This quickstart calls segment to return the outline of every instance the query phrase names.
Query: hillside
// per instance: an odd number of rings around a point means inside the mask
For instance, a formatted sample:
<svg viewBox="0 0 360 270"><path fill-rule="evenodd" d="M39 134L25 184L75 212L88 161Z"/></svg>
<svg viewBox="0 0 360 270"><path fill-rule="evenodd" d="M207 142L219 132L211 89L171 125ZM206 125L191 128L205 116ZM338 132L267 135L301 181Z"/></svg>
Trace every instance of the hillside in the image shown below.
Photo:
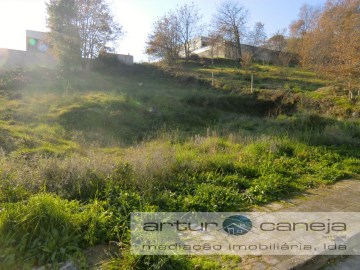
<svg viewBox="0 0 360 270"><path fill-rule="evenodd" d="M306 189L330 184L360 174L360 141L359 100L350 103L342 91L310 72L293 67L280 67L255 64L247 68L239 69L232 62L220 61L212 65L208 61L179 64L176 68L164 68L154 64L135 65L131 67L115 66L105 71L76 72L64 77L51 70L43 69L28 71L0 71L0 200L1 204L0 225L0 268L23 268L48 264L56 265L70 258L82 266L93 263L84 251L91 247L116 243L102 268L110 269L148 269L149 263L158 269L195 269L195 264L205 269L235 269L239 258L230 257L222 258L226 263L221 263L218 257L136 257L128 253L129 237L128 225L130 211L242 211L258 205L298 195ZM250 92L251 73L254 77L254 92Z"/></svg>

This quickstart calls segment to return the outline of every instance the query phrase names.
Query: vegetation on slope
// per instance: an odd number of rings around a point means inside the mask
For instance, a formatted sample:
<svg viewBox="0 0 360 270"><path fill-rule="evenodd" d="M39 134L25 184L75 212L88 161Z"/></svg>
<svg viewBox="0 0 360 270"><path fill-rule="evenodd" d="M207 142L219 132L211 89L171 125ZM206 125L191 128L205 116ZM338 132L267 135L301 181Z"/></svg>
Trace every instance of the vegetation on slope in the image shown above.
<svg viewBox="0 0 360 270"><path fill-rule="evenodd" d="M0 265L5 268L24 268L48 263L55 265L71 257L81 265L86 265L82 250L98 244L117 243L117 251L104 267L118 269L194 269L196 264L205 269L220 269L223 265L233 270L240 259L232 257L133 257L127 250L129 239L129 213L134 211L243 211L253 206L292 196L306 189L331 183L360 173L360 156L357 150L360 145L360 121L352 114L358 111L358 104L334 99L328 108L332 108L331 114L325 114L326 106L314 106L330 96L316 88L326 86L326 82L307 72L292 68L254 65L246 70L239 70L226 61L209 67L194 63L175 70L164 70L152 65L141 65L130 68L118 67L106 72L74 73L72 77L64 78L49 70L21 71L2 74L2 89L0 101L0 199L1 205L0 226ZM245 77L251 73L256 74L255 93L249 93L249 82ZM211 72L219 72L211 88ZM285 82L279 77L284 72L289 79ZM290 91L286 84L294 85Z"/></svg>

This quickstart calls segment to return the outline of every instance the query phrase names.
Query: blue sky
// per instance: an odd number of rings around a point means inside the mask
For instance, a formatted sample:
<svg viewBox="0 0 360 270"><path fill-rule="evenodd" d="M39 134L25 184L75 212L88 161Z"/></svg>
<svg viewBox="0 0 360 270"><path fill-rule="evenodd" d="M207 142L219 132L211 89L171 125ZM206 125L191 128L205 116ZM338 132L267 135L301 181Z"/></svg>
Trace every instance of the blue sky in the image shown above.
<svg viewBox="0 0 360 270"><path fill-rule="evenodd" d="M153 22L168 11L175 8L180 5L195 3L200 9L203 16L204 23L209 23L218 6L223 0L110 0L114 7L114 13L117 19L124 27L127 33L119 43L117 52L127 54L129 53L135 56L135 61L146 61L147 57L143 52L147 36L151 29ZM46 27L45 21L46 15L45 0L0 0L0 48L25 49L25 29L45 31ZM237 0L249 10L249 27L252 27L256 22L260 21L264 23L269 37L278 30L285 28L297 17L300 8L305 2L314 5L320 5L326 2L326 0Z"/></svg>

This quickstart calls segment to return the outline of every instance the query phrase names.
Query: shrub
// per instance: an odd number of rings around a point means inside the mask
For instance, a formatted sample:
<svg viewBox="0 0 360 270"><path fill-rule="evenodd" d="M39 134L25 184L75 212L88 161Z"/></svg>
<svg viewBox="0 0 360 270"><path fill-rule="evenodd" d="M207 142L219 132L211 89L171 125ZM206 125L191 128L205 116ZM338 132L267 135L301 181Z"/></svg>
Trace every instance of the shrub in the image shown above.
<svg viewBox="0 0 360 270"><path fill-rule="evenodd" d="M3 72L0 73L0 90L5 90L16 89L20 88L24 86L29 82L29 78L25 72L21 69L13 69L15 70L10 70Z"/></svg>
<svg viewBox="0 0 360 270"><path fill-rule="evenodd" d="M87 205L82 205L78 202L65 200L53 195L44 193L30 197L28 201L5 205L0 214L0 248L2 252L0 255L0 264L14 267L14 265L22 262L26 262L30 265L41 265L49 263L55 265L68 259L73 256L84 247L104 241L109 237L108 233L110 226L111 212L105 210L103 202L95 201Z"/></svg>
<svg viewBox="0 0 360 270"><path fill-rule="evenodd" d="M238 211L243 205L241 201L241 198L237 190L232 188L219 186L212 184L201 184L196 188L194 196L190 196L186 197L184 202L185 206L183 207L189 211L193 210L194 211Z"/></svg>
<svg viewBox="0 0 360 270"><path fill-rule="evenodd" d="M81 233L73 214L80 210L78 202L68 202L48 194L41 194L31 197L27 203L7 204L0 216L0 245L2 252L0 255L0 262L11 264L21 261L28 261L36 264L57 263L65 260L72 254L80 250Z"/></svg>
<svg viewBox="0 0 360 270"><path fill-rule="evenodd" d="M292 128L295 130L310 131L316 130L315 131L319 130L322 131L327 125L332 123L334 121L333 120L325 118L315 114L310 114L308 115L301 115L294 120L292 124Z"/></svg>
<svg viewBox="0 0 360 270"><path fill-rule="evenodd" d="M62 158L58 157L43 157L35 154L31 156L10 157L0 160L2 167L2 172L1 176L3 180L0 184L0 201L9 201L7 198L13 198L11 201L15 201L27 193L36 193L40 191L55 193L66 199L70 199L89 200L94 199L97 193L104 189L109 176L118 161L110 155L106 155L100 152L87 152L86 157L76 154ZM14 190L26 192L15 193Z"/></svg>
<svg viewBox="0 0 360 270"><path fill-rule="evenodd" d="M193 61L197 63L199 63L200 59L200 57L196 54L191 54L189 58L189 60Z"/></svg>
<svg viewBox="0 0 360 270"><path fill-rule="evenodd" d="M136 147L133 147L127 150L124 157L123 162L127 163L133 170L133 185L135 185L137 189L149 195L153 192L163 188L169 184L169 180L172 176L172 172L175 168L176 160L176 154L175 149L169 142L152 142L154 143L142 144Z"/></svg>
<svg viewBox="0 0 360 270"><path fill-rule="evenodd" d="M278 174L270 174L262 176L254 181L251 186L246 192L243 196L250 204L259 204L266 203L273 200L279 199L287 194L289 194L297 189L292 184L292 178L287 178L282 175Z"/></svg>
<svg viewBox="0 0 360 270"><path fill-rule="evenodd" d="M131 270L141 270L145 269L152 270L189 270L194 269L194 266L187 256L152 256L148 255L144 256L136 256L129 253L125 251L122 259L116 259L102 266L107 267L103 269Z"/></svg>

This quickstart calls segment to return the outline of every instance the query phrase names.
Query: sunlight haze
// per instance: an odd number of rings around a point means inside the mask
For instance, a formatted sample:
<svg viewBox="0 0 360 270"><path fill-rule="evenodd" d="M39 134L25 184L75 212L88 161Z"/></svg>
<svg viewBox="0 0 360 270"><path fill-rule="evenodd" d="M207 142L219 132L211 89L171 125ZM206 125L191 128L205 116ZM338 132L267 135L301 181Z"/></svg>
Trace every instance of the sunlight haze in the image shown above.
<svg viewBox="0 0 360 270"><path fill-rule="evenodd" d="M117 20L121 23L126 33L122 39L118 42L117 51L118 53L134 55L136 62L147 61L148 59L144 52L145 42L155 20L163 15L168 11L184 4L190 4L193 2L198 5L203 15L203 23L209 24L213 15L216 11L217 6L223 1L219 0L179 0L175 1L157 0L111 0ZM0 0L0 48L8 48L12 49L25 50L25 29L41 31L46 31L46 5L44 0ZM315 0L311 1L299 0L242 0L240 1L249 11L249 21L248 26L252 27L256 22L260 21L264 23L269 37L277 31L288 27L292 20L296 18L300 7L305 3L309 3L313 5L322 5L326 0Z"/></svg>

